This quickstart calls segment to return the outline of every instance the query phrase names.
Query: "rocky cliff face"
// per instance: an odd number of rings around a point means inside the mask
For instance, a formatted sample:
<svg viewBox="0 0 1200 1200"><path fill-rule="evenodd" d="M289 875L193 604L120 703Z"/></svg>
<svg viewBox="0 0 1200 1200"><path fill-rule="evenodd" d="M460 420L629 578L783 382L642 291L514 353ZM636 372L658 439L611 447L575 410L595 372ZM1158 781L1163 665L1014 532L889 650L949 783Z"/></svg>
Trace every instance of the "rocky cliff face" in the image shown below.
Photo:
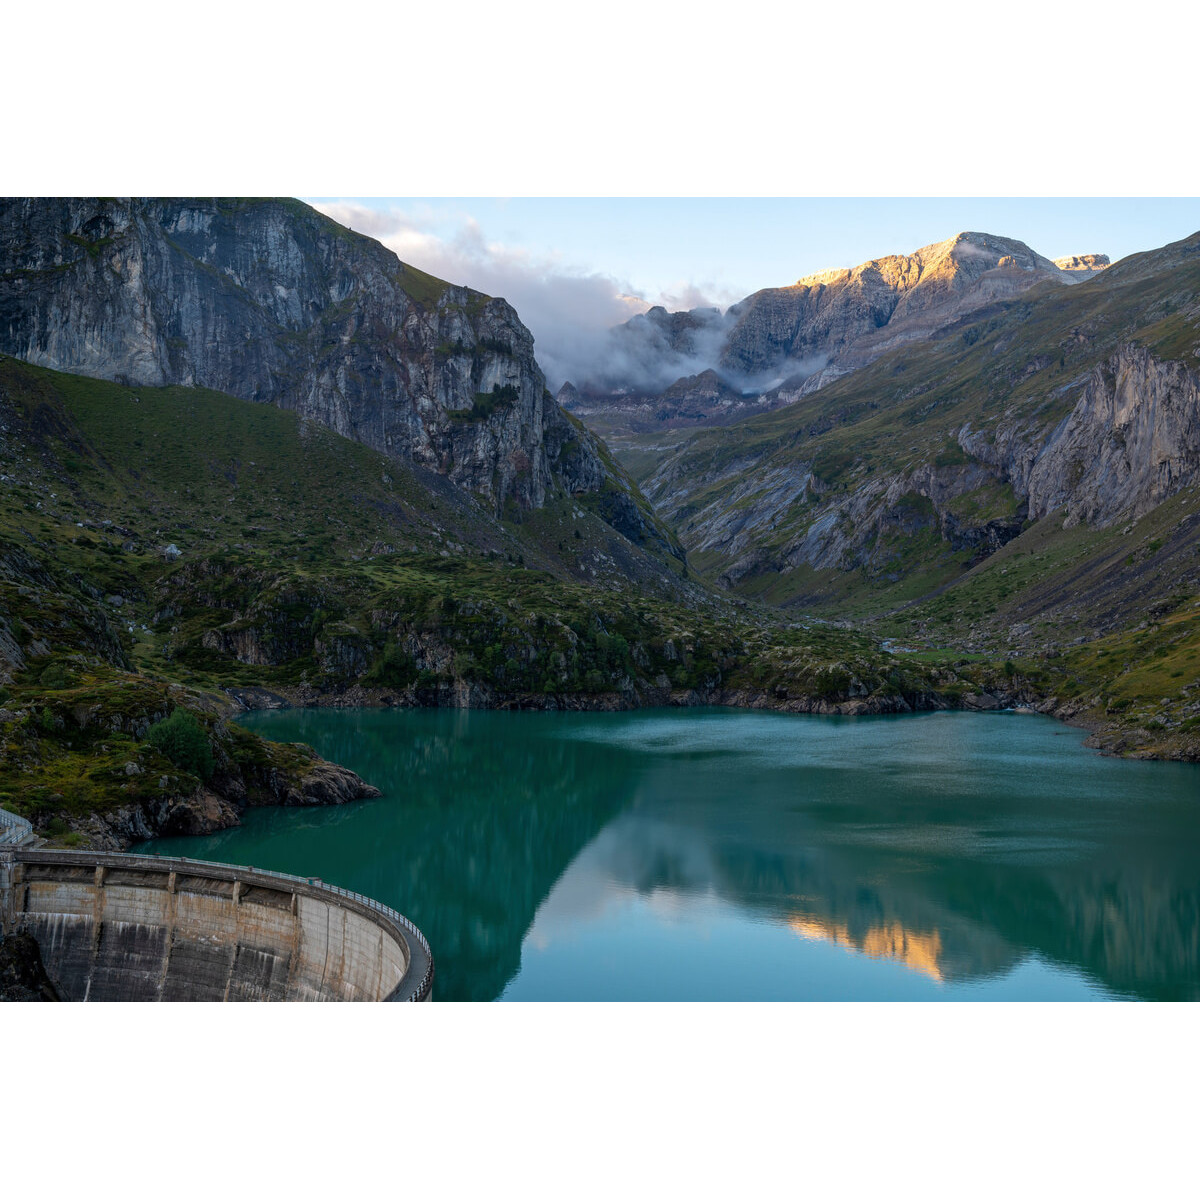
<svg viewBox="0 0 1200 1200"><path fill-rule="evenodd" d="M958 440L969 452L992 463L1027 501L1030 517L1039 518L1064 509L1067 523L1106 526L1120 519L1140 517L1171 496L1200 479L1200 377L1183 362L1162 361L1142 346L1125 344L1088 374L1073 410L1047 436L1020 415L1002 424L993 439L964 430Z"/></svg>
<svg viewBox="0 0 1200 1200"><path fill-rule="evenodd" d="M903 543L927 535L978 560L1021 533L1025 521L1063 511L1067 525L1105 526L1144 515L1181 490L1200 481L1200 376L1181 362L1164 362L1143 347L1126 343L1093 369L1077 388L1078 399L1069 414L1056 424L1024 406L1014 406L991 429L980 431L965 423L955 436L963 455L948 455L901 470L869 473L848 487L830 487L817 456L763 465L744 459L730 461L726 487L713 496L714 475L697 475L687 455L669 458L647 485L648 496L679 524L689 550L726 560L722 581L733 586L762 570L788 571L803 567L886 574L902 569ZM695 510L691 497L706 492L706 506ZM974 502L986 496L990 507Z"/></svg>
<svg viewBox="0 0 1200 1200"><path fill-rule="evenodd" d="M297 201L9 199L0 201L0 349L32 363L136 385L192 384L287 408L390 455L432 468L500 507L507 501L538 508L558 481L574 491L582 478L604 474L596 447L585 439L581 454L593 460L561 480L545 442L547 420L557 420L528 332L507 302L447 284L405 265L377 242L350 232Z"/></svg>
<svg viewBox="0 0 1200 1200"><path fill-rule="evenodd" d="M691 552L714 557L725 564L719 576L721 584L735 588L748 578L768 572L787 572L802 568L848 572L862 569L868 576L896 581L902 577L906 544L931 540L982 559L1019 534L1028 511L1026 503L1013 503L1005 514L974 513L962 499L1007 486L1004 468L978 462L940 465L925 463L912 470L878 474L844 490L820 478L820 465L808 460L761 470L748 460L733 464L727 489L697 510L691 498L712 486L714 478L689 475L685 460L670 460L649 484L649 495L677 520Z"/></svg>

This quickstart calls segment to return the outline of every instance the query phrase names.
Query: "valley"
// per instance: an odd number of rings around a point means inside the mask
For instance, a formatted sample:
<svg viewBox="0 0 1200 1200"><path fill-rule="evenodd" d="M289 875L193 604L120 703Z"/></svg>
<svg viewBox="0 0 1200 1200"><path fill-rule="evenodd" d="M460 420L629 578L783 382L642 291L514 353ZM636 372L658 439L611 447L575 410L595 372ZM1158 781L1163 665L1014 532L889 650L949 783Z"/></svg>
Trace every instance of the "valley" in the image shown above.
<svg viewBox="0 0 1200 1200"><path fill-rule="evenodd" d="M1200 430L1195 353L1200 343L1200 235L1108 266L1097 257L1053 263L1010 239L967 233L921 251L756 294L727 312L650 313L620 336L641 368L703 367L642 397L548 389L520 315L504 301L435 279L296 201L0 201L0 801L54 844L125 847L140 838L234 827L252 805L342 803L373 788L303 745L272 742L236 724L239 711L297 706L599 710L716 705L847 716L945 709L1033 708L1088 727L1094 746L1127 756L1200 760ZM177 709L191 715L214 757L208 766L171 757L150 734Z"/></svg>

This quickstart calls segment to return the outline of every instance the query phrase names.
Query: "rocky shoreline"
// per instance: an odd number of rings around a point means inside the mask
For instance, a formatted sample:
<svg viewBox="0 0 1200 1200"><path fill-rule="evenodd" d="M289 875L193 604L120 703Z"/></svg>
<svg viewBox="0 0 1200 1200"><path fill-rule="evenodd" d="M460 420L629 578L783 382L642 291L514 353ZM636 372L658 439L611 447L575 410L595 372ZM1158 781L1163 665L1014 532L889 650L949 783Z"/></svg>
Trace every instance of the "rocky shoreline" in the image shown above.
<svg viewBox="0 0 1200 1200"><path fill-rule="evenodd" d="M114 851L126 850L138 842L164 836L205 835L238 826L247 807L336 805L381 795L380 789L363 781L355 772L314 755L310 771L294 781L271 771L268 783L273 799L248 802L244 788L216 783L201 787L189 795L131 805L68 822L73 832L79 833L90 848Z"/></svg>
<svg viewBox="0 0 1200 1200"><path fill-rule="evenodd" d="M285 806L290 807L336 805L383 794L347 767L322 759L312 748L296 742L286 747L293 761L283 765L267 762L239 767L231 763L193 790L177 787L175 777L160 779L161 792L156 795L143 795L122 806L78 816L64 814L54 838L72 846L111 851L124 851L139 842L165 836L206 835L240 825L244 812L251 807Z"/></svg>
<svg viewBox="0 0 1200 1200"><path fill-rule="evenodd" d="M1200 762L1200 749L1160 750L1135 743L1128 728L1100 719L1079 703L1036 694L1025 686L1013 689L985 689L957 694L926 691L908 697L877 695L839 700L789 694L786 689L718 688L708 690L650 687L591 694L542 695L537 693L499 694L487 686L462 682L426 689L369 688L358 684L339 692L314 688L228 688L233 710L248 711L290 708L346 707L452 708L521 711L627 711L657 707L725 707L814 715L868 716L951 710L1029 712L1048 716L1089 733L1084 745L1106 755L1160 761Z"/></svg>

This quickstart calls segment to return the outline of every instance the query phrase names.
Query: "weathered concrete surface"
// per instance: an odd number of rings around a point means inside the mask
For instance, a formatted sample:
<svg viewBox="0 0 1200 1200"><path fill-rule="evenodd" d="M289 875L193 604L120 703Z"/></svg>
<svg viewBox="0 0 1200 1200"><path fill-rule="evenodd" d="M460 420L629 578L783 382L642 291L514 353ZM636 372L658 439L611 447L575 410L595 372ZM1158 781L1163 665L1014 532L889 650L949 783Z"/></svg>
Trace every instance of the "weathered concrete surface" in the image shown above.
<svg viewBox="0 0 1200 1200"><path fill-rule="evenodd" d="M369 899L313 881L245 868L147 856L16 849L0 874L0 908L6 932L28 932L37 940L48 977L65 1000L394 1000L429 999L434 964L424 937L401 916Z"/></svg>

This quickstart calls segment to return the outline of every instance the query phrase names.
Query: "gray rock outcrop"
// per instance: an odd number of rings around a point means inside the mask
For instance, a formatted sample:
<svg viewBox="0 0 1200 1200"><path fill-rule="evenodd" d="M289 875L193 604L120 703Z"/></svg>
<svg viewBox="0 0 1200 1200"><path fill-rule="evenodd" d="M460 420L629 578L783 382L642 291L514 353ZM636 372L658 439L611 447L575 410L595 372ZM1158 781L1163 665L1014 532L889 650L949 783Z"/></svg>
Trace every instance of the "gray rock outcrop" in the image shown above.
<svg viewBox="0 0 1200 1200"><path fill-rule="evenodd" d="M1104 254L1086 254L1065 256L1055 259L1054 264L1060 270L1082 278L1087 278L1107 268L1110 264L1109 256Z"/></svg>
<svg viewBox="0 0 1200 1200"><path fill-rule="evenodd" d="M1030 516L1037 518L1065 508L1067 523L1104 526L1122 518L1138 518L1183 488L1200 480L1200 378L1181 361L1161 361L1143 347L1127 343L1090 373L1072 412L1042 441L1020 421L1002 427L990 448L986 439L964 437L963 443L992 458L1012 482L1016 492L1028 498Z"/></svg>
<svg viewBox="0 0 1200 1200"><path fill-rule="evenodd" d="M764 570L785 571L803 567L888 573L897 543L928 531L956 550L968 549L981 559L1020 534L1025 521L1064 511L1066 523L1101 527L1142 516L1183 488L1200 482L1200 376L1181 361L1162 361L1143 346L1122 344L1078 383L1078 398L1069 414L1051 426L1026 406L1014 405L993 428L983 432L964 424L957 439L966 457L963 462L927 462L909 470L877 473L845 491L827 491L813 464L802 457L787 465L734 458L725 469L726 487L713 493L714 476L697 476L688 456L667 457L645 488L655 504L677 521L691 551L718 554L727 564L720 578L730 586ZM971 521L955 512L960 497L1009 488L1016 505L1006 518L985 514ZM789 537L778 534L799 506L809 515ZM692 496L706 492L705 506L696 509Z"/></svg>

